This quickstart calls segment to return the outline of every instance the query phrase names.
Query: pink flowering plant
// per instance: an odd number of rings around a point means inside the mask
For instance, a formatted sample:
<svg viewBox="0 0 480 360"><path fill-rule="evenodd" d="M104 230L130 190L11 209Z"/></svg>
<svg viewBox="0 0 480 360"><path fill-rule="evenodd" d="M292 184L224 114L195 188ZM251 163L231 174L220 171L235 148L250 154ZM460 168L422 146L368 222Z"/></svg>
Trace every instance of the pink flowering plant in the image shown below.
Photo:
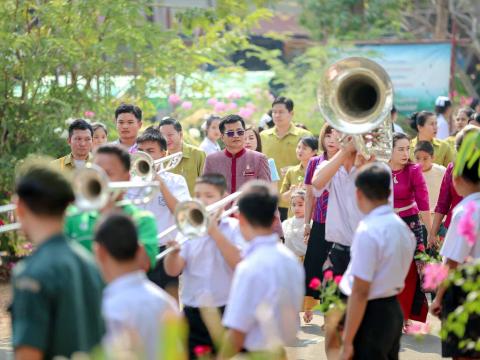
<svg viewBox="0 0 480 360"><path fill-rule="evenodd" d="M343 276L339 275L334 276L333 271L329 269L324 272L323 284L319 278L312 278L309 284L309 288L320 291L320 303L315 308L315 310L319 310L325 314L334 309L339 309L343 311L345 308L345 304L340 297L339 284Z"/></svg>

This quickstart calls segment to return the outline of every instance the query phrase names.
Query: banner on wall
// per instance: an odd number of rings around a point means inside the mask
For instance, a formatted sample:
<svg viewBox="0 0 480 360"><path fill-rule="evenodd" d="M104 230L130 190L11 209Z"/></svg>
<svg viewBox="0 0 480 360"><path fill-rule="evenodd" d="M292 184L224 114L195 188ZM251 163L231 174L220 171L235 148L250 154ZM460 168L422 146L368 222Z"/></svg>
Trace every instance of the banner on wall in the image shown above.
<svg viewBox="0 0 480 360"><path fill-rule="evenodd" d="M426 110L433 111L435 99L441 95L448 96L449 88L450 59L451 49L450 43L417 43L415 44L392 44L358 45L349 55L363 56L371 59L383 66L391 78L394 88L394 103L399 112L404 115L408 115L415 111Z"/></svg>

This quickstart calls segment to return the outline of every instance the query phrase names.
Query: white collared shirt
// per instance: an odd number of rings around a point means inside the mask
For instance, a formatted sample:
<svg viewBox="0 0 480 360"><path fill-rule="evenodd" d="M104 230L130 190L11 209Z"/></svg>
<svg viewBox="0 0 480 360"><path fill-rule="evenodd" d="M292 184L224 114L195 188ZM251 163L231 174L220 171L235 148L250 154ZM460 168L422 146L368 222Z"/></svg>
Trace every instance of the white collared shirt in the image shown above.
<svg viewBox="0 0 480 360"><path fill-rule="evenodd" d="M182 286L180 290L180 298L182 303L187 306L194 307L219 307L227 304L228 297L233 276L233 271L227 263L222 254L218 248L214 239L207 235L189 240L181 246L180 255L186 262L185 267L182 273ZM246 244L239 228L238 220L230 217L225 217L220 220L219 229L225 238L242 250ZM184 237L180 234L177 234L177 241L183 241Z"/></svg>
<svg viewBox="0 0 480 360"><path fill-rule="evenodd" d="M469 195L462 200L454 209L451 222L442 247L439 253L444 257L461 264L470 256L476 259L480 258L480 191ZM466 238L459 234L459 224L464 216L473 216L474 230L476 236L476 240L473 246L469 244ZM473 214L468 212L468 204L472 202L476 205L476 210Z"/></svg>
<svg viewBox="0 0 480 360"><path fill-rule="evenodd" d="M223 319L224 326L246 333L244 348L250 351L268 350L280 346L290 345L295 341L297 331L299 327L299 318L298 314L303 304L304 286L304 268L292 252L279 242L278 235L273 234L254 238L246 248L245 257L237 266L234 277L232 287Z"/></svg>
<svg viewBox="0 0 480 360"><path fill-rule="evenodd" d="M371 211L359 224L351 249L351 260L345 273L340 283L340 290L348 296L351 294L355 276L370 283L369 300L394 296L401 292L404 286L404 281L413 259L416 243L415 237L403 220L395 214L391 206L383 205Z"/></svg>
<svg viewBox="0 0 480 360"><path fill-rule="evenodd" d="M156 218L158 234L175 224L175 218L173 213L171 213L161 192L158 192L150 202L146 204L141 204L137 206L140 208L152 212ZM165 185L172 194L179 202L189 200L191 199L187 183L184 177L170 172L162 172L160 175ZM164 245L170 240L175 239L178 231L174 231L168 236L166 236L159 240L159 245Z"/></svg>
<svg viewBox="0 0 480 360"><path fill-rule="evenodd" d="M448 123L443 114L438 114L437 117L437 126L438 128L436 138L441 140L445 139L450 136L449 126Z"/></svg>
<svg viewBox="0 0 480 360"><path fill-rule="evenodd" d="M214 142L207 137L205 137L199 147L201 149L208 155L215 152L222 150L217 142Z"/></svg>
<svg viewBox="0 0 480 360"><path fill-rule="evenodd" d="M160 350L163 327L163 322L166 316L179 316L178 308L174 300L163 290L147 279L144 271L136 271L117 278L106 287L103 294L102 312L106 322L107 331L105 341L108 347L123 340L125 335L133 335L135 340L139 339L147 359L158 359L162 349Z"/></svg>

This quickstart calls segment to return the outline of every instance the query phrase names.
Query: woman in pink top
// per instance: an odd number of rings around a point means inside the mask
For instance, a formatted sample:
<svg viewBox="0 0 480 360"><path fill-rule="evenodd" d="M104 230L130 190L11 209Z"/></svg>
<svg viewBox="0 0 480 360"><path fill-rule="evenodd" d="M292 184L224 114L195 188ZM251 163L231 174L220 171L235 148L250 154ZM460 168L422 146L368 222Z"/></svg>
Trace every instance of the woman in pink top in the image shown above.
<svg viewBox="0 0 480 360"><path fill-rule="evenodd" d="M399 133L395 133L393 137L393 147L392 156L389 164L392 170L394 197L394 205L395 211L411 229L415 236L417 241L417 248L415 252L415 256L425 252L425 245L423 242L423 231L419 216L419 213L427 229L431 229L431 220L429 208L429 201L428 192L425 180L423 176L421 166L410 162L409 156L410 144L408 137L404 134ZM404 315L405 320L410 319L425 322L428 311L428 305L426 297L421 288L420 274L422 274L423 262L413 259L409 272L405 280L405 288L398 296Z"/></svg>

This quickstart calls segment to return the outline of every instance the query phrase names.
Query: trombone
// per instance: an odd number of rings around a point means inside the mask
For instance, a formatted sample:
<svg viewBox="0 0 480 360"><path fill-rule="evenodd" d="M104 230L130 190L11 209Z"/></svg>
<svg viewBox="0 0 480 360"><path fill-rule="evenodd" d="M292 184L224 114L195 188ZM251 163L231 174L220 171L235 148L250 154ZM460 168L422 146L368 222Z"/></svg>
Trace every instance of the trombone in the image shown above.
<svg viewBox="0 0 480 360"><path fill-rule="evenodd" d="M18 222L13 222L15 223L7 224L0 226L0 233L8 232L9 231L18 230L21 228L21 224ZM6 213L14 211L16 209L16 205L14 204L9 204L1 206L0 207L0 213Z"/></svg>
<svg viewBox="0 0 480 360"><path fill-rule="evenodd" d="M140 204L149 202L160 185L158 181L146 181L134 177L132 181L110 182L104 170L97 166L92 164L88 164L83 168L76 171L72 184L75 195L75 205L81 211L88 211L101 209L107 204L109 200L122 191L130 189L145 189L145 191L139 194L140 196L117 202L120 206L126 203Z"/></svg>
<svg viewBox="0 0 480 360"><path fill-rule="evenodd" d="M158 235L157 238L159 239L164 237L176 230L178 230L185 238L179 242L180 246L194 237L200 237L205 236L208 232L208 228L210 224L210 215L218 211L238 199L242 191L238 191L206 207L197 200L192 200L184 201L178 204L175 213L175 220L176 224L168 228ZM221 214L220 219L229 216L238 210L238 206L235 205ZM157 255L156 260L158 261L176 249L174 247L170 247Z"/></svg>
<svg viewBox="0 0 480 360"><path fill-rule="evenodd" d="M132 162L131 171L131 175L136 178L139 178L145 181L151 181L155 178L155 173L161 174L161 173L169 171L177 166L180 162L182 158L183 154L182 152L175 153L159 159L155 160L146 152L139 151L131 155Z"/></svg>

